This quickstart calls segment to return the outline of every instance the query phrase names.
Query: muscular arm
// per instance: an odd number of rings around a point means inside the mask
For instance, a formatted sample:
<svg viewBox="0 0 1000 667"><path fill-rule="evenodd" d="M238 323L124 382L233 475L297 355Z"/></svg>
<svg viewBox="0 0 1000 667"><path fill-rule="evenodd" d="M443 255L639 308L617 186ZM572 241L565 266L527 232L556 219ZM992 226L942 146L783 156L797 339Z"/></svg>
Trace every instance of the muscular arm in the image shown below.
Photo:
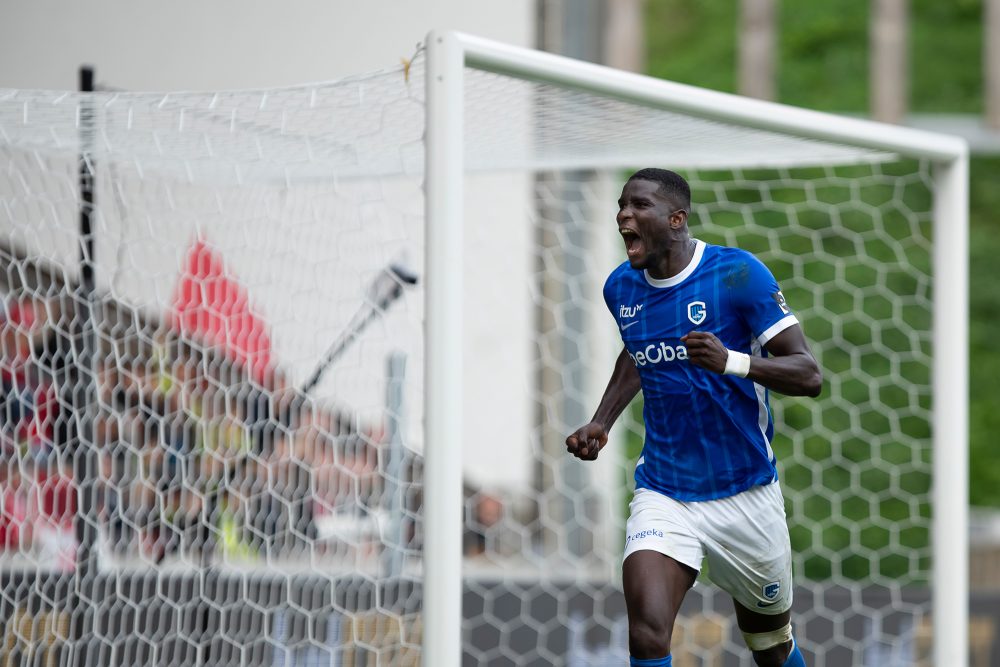
<svg viewBox="0 0 1000 667"><path fill-rule="evenodd" d="M611 427L638 392L640 388L640 381L638 371L624 348L617 360L607 387L592 420L569 436L566 441L567 450L575 456L584 460L595 460L599 452L606 444Z"/></svg>
<svg viewBox="0 0 1000 667"><path fill-rule="evenodd" d="M747 378L769 389L783 394L795 396L818 396L822 386L822 374L808 346L800 326L796 324L786 329L772 338L765 346L771 357L752 357ZM728 352L719 339L710 333L694 331L681 338L687 348L690 362L707 370L721 374L725 369Z"/></svg>

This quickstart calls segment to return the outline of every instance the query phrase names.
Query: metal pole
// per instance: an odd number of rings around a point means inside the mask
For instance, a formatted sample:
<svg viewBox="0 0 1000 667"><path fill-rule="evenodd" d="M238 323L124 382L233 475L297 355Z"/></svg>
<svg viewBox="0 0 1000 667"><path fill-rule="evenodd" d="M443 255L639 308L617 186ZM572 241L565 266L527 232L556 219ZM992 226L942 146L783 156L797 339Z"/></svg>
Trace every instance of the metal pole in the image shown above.
<svg viewBox="0 0 1000 667"><path fill-rule="evenodd" d="M344 332L333 342L302 388L302 394L309 394L320 381L327 370L360 335L366 326L384 313L391 304L402 295L405 286L417 284L418 278L414 273L401 265L391 264L379 272L368 289L366 300L352 318Z"/></svg>
<svg viewBox="0 0 1000 667"><path fill-rule="evenodd" d="M984 92L985 120L987 127L996 130L1000 130L1000 0L984 0L984 38L983 42L984 70Z"/></svg>
<svg viewBox="0 0 1000 667"><path fill-rule="evenodd" d="M870 81L871 113L873 120L899 124L907 114L908 81L907 44L908 20L908 0L872 0L872 15L870 33Z"/></svg>
<svg viewBox="0 0 1000 667"><path fill-rule="evenodd" d="M382 537L385 544L383 556L383 576L394 582L397 587L401 585L400 579L403 575L404 551L403 526L403 483L405 450L403 440L405 399L404 390L406 367L406 355L400 352L394 352L389 355L387 362L386 425L388 449L385 474L386 484L385 492L387 501L388 523L386 530Z"/></svg>
<svg viewBox="0 0 1000 667"><path fill-rule="evenodd" d="M462 521L462 387L463 183L463 80L464 54L455 34L431 32L427 39L426 181L425 186L426 261L427 273L425 343L426 347L424 512L425 540L423 559L424 638L423 665L427 667L458 667L461 661Z"/></svg>
<svg viewBox="0 0 1000 667"><path fill-rule="evenodd" d="M968 500L969 484L968 461L968 367L969 363L968 318L968 156L964 155L949 162L937 163L934 170L933 294L933 461L932 516L933 570L932 586L933 632L933 665L968 665L969 566L968 561Z"/></svg>
<svg viewBox="0 0 1000 667"><path fill-rule="evenodd" d="M562 275L557 277L550 271L540 271L540 290L545 302L561 304L555 307L543 304L538 307L539 327L537 334L546 337L554 358L550 363L542 362L539 371L539 388L545 397L559 397L554 405L563 424L578 425L584 423L589 415L580 397L567 395L566 387L585 387L587 380L576 343L587 338L586 323L587 307L568 298L566 291L583 286L588 268L578 252L566 251L588 247L587 227L567 212L572 205L587 208L584 192L594 177L594 172L576 169L538 175L558 194L559 204L553 206L540 217L558 224L558 231L541 227L538 232L540 245L556 259ZM539 493L554 488L561 489L540 510L559 526L558 530L541 532L543 552L548 553L565 546L571 556L579 559L593 553L593 534L598 520L589 504L582 513L577 510L577 502L592 485L592 471L571 457L565 456L564 433L552 428L545 415L539 414L539 431L542 435L542 449L559 463L553 470L540 465L536 482ZM561 25L559 43L545 43L544 47L576 59L598 63L604 59L604 32L607 28L607 13L617 7L588 0L574 3L562 3L545 16L547 21ZM562 322L563 327L550 327L556 321Z"/></svg>
<svg viewBox="0 0 1000 667"><path fill-rule="evenodd" d="M738 80L740 94L760 99L771 100L776 97L776 61L775 57L776 41L776 18L777 14L775 0L742 0L740 18Z"/></svg>
<svg viewBox="0 0 1000 667"><path fill-rule="evenodd" d="M644 70L645 57L644 14L645 0L612 0L606 4L603 34L604 64L617 69L634 72L640 72Z"/></svg>
<svg viewBox="0 0 1000 667"><path fill-rule="evenodd" d="M74 319L72 347L73 357L71 380L73 417L67 450L72 451L77 503L77 512L74 518L74 530L77 543L74 583L71 599L73 642L76 664L86 665L86 640L93 622L96 566L95 559L98 528L96 515L97 469L94 442L92 407L96 396L94 365L95 355L95 329L92 316L92 307L95 291L94 213L96 184L94 154L95 110L92 95L94 88L94 69L83 65L79 70L80 108L80 153L79 158L80 226L80 276L73 304Z"/></svg>

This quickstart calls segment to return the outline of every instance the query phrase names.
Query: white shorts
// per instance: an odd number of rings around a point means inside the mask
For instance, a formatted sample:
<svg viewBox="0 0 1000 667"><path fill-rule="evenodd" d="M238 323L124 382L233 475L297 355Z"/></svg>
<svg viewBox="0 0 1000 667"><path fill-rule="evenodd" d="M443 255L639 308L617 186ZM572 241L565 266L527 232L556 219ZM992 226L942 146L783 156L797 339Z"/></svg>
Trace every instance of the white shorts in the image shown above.
<svg viewBox="0 0 1000 667"><path fill-rule="evenodd" d="M709 501L681 502L647 489L637 489L630 505L630 516L627 522L624 558L639 550L654 550L698 571L707 557L709 578L741 604L751 610L770 615L787 612L792 602L791 549L780 485L776 482L765 486L757 486L734 496Z"/></svg>

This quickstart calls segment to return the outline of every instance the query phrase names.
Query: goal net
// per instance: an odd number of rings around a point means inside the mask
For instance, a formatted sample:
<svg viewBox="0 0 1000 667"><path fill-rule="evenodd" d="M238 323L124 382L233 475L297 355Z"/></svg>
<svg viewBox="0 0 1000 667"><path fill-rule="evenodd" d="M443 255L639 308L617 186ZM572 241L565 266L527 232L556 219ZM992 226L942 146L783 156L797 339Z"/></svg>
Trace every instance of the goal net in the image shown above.
<svg viewBox="0 0 1000 667"><path fill-rule="evenodd" d="M964 301L964 282L942 282L943 250L964 242L960 145L929 135L833 119L727 96L717 110L709 93L448 34L407 67L334 82L256 91L158 94L0 91L0 253L2 410L0 414L0 611L2 664L391 665L612 665L627 661L627 629L619 572L632 472L642 443L641 408L629 408L598 461L584 464L565 454L564 438L595 409L622 343L600 295L605 277L625 258L614 223L618 193L630 170L655 165L681 171L693 186L692 235L751 251L772 268L826 375L818 400L772 396L778 461L794 549L796 635L814 665L916 664L941 649L942 609L954 610L932 584L955 547L935 522L944 510L964 541L963 511L941 506L941 499L966 493L936 448L946 447L962 465L964 425L963 309L955 319L954 375L938 367L941 302ZM727 598L707 582L689 592L674 632L674 664L709 667L745 663L746 654ZM957 565L955 586L964 606L964 575Z"/></svg>

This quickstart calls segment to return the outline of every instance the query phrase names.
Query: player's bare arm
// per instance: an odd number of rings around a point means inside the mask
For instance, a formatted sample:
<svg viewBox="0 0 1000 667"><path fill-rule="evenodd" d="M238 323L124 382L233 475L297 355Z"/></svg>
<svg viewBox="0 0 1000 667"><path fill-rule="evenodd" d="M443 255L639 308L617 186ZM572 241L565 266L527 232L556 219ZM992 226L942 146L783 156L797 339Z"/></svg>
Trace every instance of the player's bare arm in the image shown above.
<svg viewBox="0 0 1000 667"><path fill-rule="evenodd" d="M601 449L606 445L611 427L640 389L640 381L638 372L624 348L618 358L607 387L591 422L578 429L566 439L567 451L583 460L595 460Z"/></svg>
<svg viewBox="0 0 1000 667"><path fill-rule="evenodd" d="M772 338L766 345L770 358L752 357L747 378L771 390L794 396L819 396L822 384L822 373L808 346L800 326L796 324L786 329ZM708 332L693 331L681 338L687 349L690 362L709 371L721 374L725 370L729 351L716 336Z"/></svg>

